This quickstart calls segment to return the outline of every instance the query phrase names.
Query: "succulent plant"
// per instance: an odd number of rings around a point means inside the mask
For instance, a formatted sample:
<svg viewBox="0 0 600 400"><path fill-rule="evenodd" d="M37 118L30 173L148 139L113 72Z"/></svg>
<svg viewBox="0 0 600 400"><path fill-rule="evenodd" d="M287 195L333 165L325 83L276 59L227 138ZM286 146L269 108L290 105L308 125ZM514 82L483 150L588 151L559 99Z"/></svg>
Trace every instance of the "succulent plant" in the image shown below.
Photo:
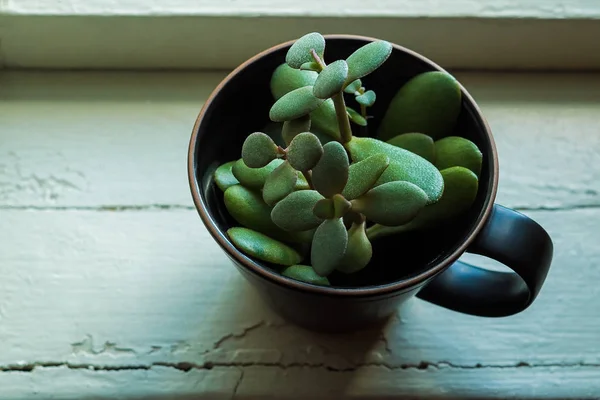
<svg viewBox="0 0 600 400"><path fill-rule="evenodd" d="M438 71L419 74L400 87L388 105L376 135L356 136L352 126L369 127L368 109L376 103L376 93L362 85L389 57L393 47L386 41L374 41L361 47L344 59L325 63L326 41L321 34L314 32L299 38L288 50L284 63L273 71L270 88L274 101L269 112L271 124L264 132L252 132L245 138L239 159L227 162L218 167L213 176L215 183L224 193L224 203L230 215L239 225L228 229L227 234L234 245L249 257L282 267L281 274L286 277L316 285L333 285L335 274L353 274L369 266L373 251L372 242L383 236L408 234L416 230L431 229L468 211L475 201L482 164L482 154L476 144L466 138L453 135L461 107L461 89L455 79L447 73ZM345 103L352 98L358 106L358 111Z"/></svg>

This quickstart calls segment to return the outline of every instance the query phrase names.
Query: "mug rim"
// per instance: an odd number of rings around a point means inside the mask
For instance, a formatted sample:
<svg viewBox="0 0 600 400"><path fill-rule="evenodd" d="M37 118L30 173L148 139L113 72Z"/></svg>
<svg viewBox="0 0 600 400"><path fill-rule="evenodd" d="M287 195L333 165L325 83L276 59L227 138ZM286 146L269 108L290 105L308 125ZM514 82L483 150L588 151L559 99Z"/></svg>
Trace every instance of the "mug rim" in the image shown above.
<svg viewBox="0 0 600 400"><path fill-rule="evenodd" d="M492 166L484 206L466 237L451 253L435 264L414 276L401 280L374 286L347 288L315 285L292 279L268 270L237 249L217 226L200 194L203 189L196 178L195 167L196 144L198 140L199 127L215 98L226 85L238 74L250 65L271 54L293 44L298 39L293 39L270 47L256 54L242 63L228 74L213 90L201 108L194 124L188 148L187 164L188 180L195 206L204 224L221 248L238 264L253 273L282 287L327 296L359 297L388 294L410 290L426 282L442 272L456 261L465 252L481 231L492 212L498 188L499 174L499 166L497 150L490 126L478 104L462 84L457 80L463 97L470 105L483 126L483 132L489 141ZM403 46L390 42L394 50L405 53L427 64L435 70L443 72L448 72L436 63L424 56ZM324 39L347 39L365 42L370 42L381 39L367 36L351 34L323 34Z"/></svg>

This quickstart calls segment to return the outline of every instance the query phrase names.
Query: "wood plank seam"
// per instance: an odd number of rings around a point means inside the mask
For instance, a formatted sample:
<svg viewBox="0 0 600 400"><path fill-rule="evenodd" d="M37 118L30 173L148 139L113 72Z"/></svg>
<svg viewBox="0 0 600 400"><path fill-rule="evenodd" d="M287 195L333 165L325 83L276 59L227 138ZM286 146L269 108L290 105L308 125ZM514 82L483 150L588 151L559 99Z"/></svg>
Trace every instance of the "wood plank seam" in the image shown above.
<svg viewBox="0 0 600 400"><path fill-rule="evenodd" d="M304 368L309 369L321 369L332 372L354 372L366 367L379 367L391 371L406 370L449 369L472 370L487 369L502 370L522 368L577 368L581 367L594 368L600 368L600 363L577 362L573 363L528 363L522 361L511 365L487 364L462 365L444 361L433 362L423 361L417 364L401 364L395 365L382 362L371 362L359 363L354 367L338 368L321 363L297 362L287 364L283 363L259 362L207 362L203 364L187 362L164 362L159 361L146 364L114 365L104 365L89 363L53 362L38 362L26 364L19 364L0 366L0 373L21 372L29 373L42 368L66 368L75 370L82 369L97 371L117 371L140 370L150 370L156 367L170 368L185 372L193 370L211 370L216 367L225 368L261 367L283 369L283 370Z"/></svg>

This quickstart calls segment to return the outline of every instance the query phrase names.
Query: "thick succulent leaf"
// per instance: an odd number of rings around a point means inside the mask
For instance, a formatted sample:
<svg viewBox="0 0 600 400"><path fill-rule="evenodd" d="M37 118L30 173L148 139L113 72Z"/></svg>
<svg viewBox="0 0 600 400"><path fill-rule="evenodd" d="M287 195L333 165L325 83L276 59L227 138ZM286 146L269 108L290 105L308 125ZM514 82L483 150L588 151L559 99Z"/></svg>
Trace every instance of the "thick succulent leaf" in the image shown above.
<svg viewBox="0 0 600 400"><path fill-rule="evenodd" d="M381 152L370 156L361 161L351 164L349 168L349 174L348 181L342 193L342 194L346 199L351 200L356 198L362 195L372 188L381 175L389 165L390 161L389 157Z"/></svg>
<svg viewBox="0 0 600 400"><path fill-rule="evenodd" d="M372 90L370 90L360 95L355 97L356 101L360 104L364 106L369 107L373 106L376 100L376 93Z"/></svg>
<svg viewBox="0 0 600 400"><path fill-rule="evenodd" d="M335 194L332 199L333 200L334 210L334 217L337 218L342 218L351 208L351 203L340 194Z"/></svg>
<svg viewBox="0 0 600 400"><path fill-rule="evenodd" d="M399 134L413 132L419 132L430 136L435 140L448 136L454 131L462 105L460 84L447 72L433 71L417 75L402 86L394 96L388 106L377 132L377 137L382 140L388 140Z"/></svg>
<svg viewBox="0 0 600 400"><path fill-rule="evenodd" d="M310 186L307 181L303 174L299 173L301 174L298 174L298 178L295 186L295 190L305 190L310 189Z"/></svg>
<svg viewBox="0 0 600 400"><path fill-rule="evenodd" d="M282 272L282 275L292 279L316 285L325 286L330 286L330 282L326 277L322 277L317 274L311 266L307 265L294 265L284 269Z"/></svg>
<svg viewBox="0 0 600 400"><path fill-rule="evenodd" d="M367 126L368 122L362 115L353 109L349 107L346 107L347 113L351 121L360 126Z"/></svg>
<svg viewBox="0 0 600 400"><path fill-rule="evenodd" d="M313 209L313 213L320 219L329 219L334 218L335 213L335 209L333 200L329 199L320 199L315 205Z"/></svg>
<svg viewBox="0 0 600 400"><path fill-rule="evenodd" d="M320 276L327 276L337 268L343 258L347 248L348 240L348 233L341 218L326 220L318 227L314 235L311 250L311 263L316 273Z"/></svg>
<svg viewBox="0 0 600 400"><path fill-rule="evenodd" d="M223 199L230 216L237 221L237 223L247 228L260 232L277 239L288 241L290 237L289 233L278 227L271 219L271 208L263 200L260 194L241 185L235 185L228 188L225 192Z"/></svg>
<svg viewBox="0 0 600 400"><path fill-rule="evenodd" d="M286 63L293 68L300 68L303 64L314 60L311 54L311 49L314 49L321 59L323 58L325 47L325 38L319 33L313 32L305 35L295 41L286 54Z"/></svg>
<svg viewBox="0 0 600 400"><path fill-rule="evenodd" d="M293 90L306 86L312 86L318 77L318 73L311 71L303 71L289 67L288 65L284 63L277 67L272 76L270 84L271 90L273 97L277 100ZM321 104L318 108L310 113L313 128L317 128L323 133L337 141L341 138L334 105L332 100L328 99Z"/></svg>
<svg viewBox="0 0 600 400"><path fill-rule="evenodd" d="M269 115L271 120L276 122L287 121L301 117L308 114L316 109L325 101L314 96L312 86L306 86L294 90L286 94L276 101L271 108Z"/></svg>
<svg viewBox="0 0 600 400"><path fill-rule="evenodd" d="M361 223L354 223L348 232L348 243L346 253L337 268L338 271L348 274L358 272L367 266L371 259L373 252L371 243L366 234L366 224L364 221Z"/></svg>
<svg viewBox="0 0 600 400"><path fill-rule="evenodd" d="M288 266L298 264L304 259L298 252L291 247L283 243L263 234L244 227L234 227L227 230L227 235L236 247L247 255L256 259L276 264Z"/></svg>
<svg viewBox="0 0 600 400"><path fill-rule="evenodd" d="M477 195L478 189L478 178L472 171L464 167L456 166L440 171L444 179L444 183L445 187L443 196L437 203L427 206L411 221L404 225L396 227L389 227L376 224L369 228L368 233L369 237L373 239L384 236L417 230L433 228L439 224L457 217L468 211L472 207Z"/></svg>
<svg viewBox="0 0 600 400"><path fill-rule="evenodd" d="M291 68L287 64L283 63L276 68L271 77L270 84L270 90L275 100L277 100L286 94L301 87L313 85L318 76L318 73L313 71L305 71Z"/></svg>
<svg viewBox="0 0 600 400"><path fill-rule="evenodd" d="M392 52L392 45L386 41L375 41L363 46L350 55L346 60L349 69L348 76L348 83L363 77L371 73L381 66L385 62Z"/></svg>
<svg viewBox="0 0 600 400"><path fill-rule="evenodd" d="M274 206L279 201L292 192L295 188L298 176L298 172L287 162L284 162L269 175L266 180L262 192L264 201L270 206Z"/></svg>
<svg viewBox="0 0 600 400"><path fill-rule="evenodd" d="M341 136L335 110L335 106L332 99L327 99L315 110L309 114L312 122L311 130L314 134L317 130L335 140L341 140Z"/></svg>
<svg viewBox="0 0 600 400"><path fill-rule="evenodd" d="M223 164L218 167L214 172L213 177L217 186L223 191L230 187L240 183L235 177L232 172L232 168L236 161L231 161Z"/></svg>
<svg viewBox="0 0 600 400"><path fill-rule="evenodd" d="M356 79L348 84L344 89L344 93L345 92L349 94L354 94L362 87L362 83L360 79Z"/></svg>
<svg viewBox="0 0 600 400"><path fill-rule="evenodd" d="M435 142L435 166L441 170L455 166L461 166L469 169L479 177L482 165L482 153L475 143L465 138L456 136L451 136L439 140Z"/></svg>
<svg viewBox="0 0 600 400"><path fill-rule="evenodd" d="M314 85L313 92L316 97L323 99L329 98L342 91L348 74L348 66L344 60L337 60L325 67L320 73Z"/></svg>
<svg viewBox="0 0 600 400"><path fill-rule="evenodd" d="M429 202L433 203L437 201L441 198L444 187L443 179L439 171L433 164L421 157L407 150L403 149L373 138L365 137L354 137L346 145L354 162L358 162L363 160L372 155L381 153L386 155L390 158L390 163L376 183L377 186L387 182L396 181L407 181L416 185L426 192L429 198Z"/></svg>
<svg viewBox="0 0 600 400"><path fill-rule="evenodd" d="M433 139L429 136L421 133L405 133L396 136L386 142L388 143L412 152L424 158L428 161L433 163L435 158L435 147Z"/></svg>
<svg viewBox="0 0 600 400"><path fill-rule="evenodd" d="M300 171L307 171L313 168L318 162L323 154L324 151L320 141L317 136L309 132L303 132L294 137L287 150L287 159L294 168Z"/></svg>
<svg viewBox="0 0 600 400"><path fill-rule="evenodd" d="M264 167L260 168L251 168L246 165L242 159L237 160L232 167L232 172L236 179L243 185L252 189L261 189L270 173L283 163L283 160L278 158L272 161Z"/></svg>
<svg viewBox="0 0 600 400"><path fill-rule="evenodd" d="M314 188L325 197L331 197L335 194L342 192L348 180L349 160L345 148L338 142L330 142L323 146L323 154L319 161L312 171L312 179Z"/></svg>
<svg viewBox="0 0 600 400"><path fill-rule="evenodd" d="M277 146L269 136L261 132L254 132L247 137L244 142L242 148L242 159L247 166L251 168L261 168L265 166L277 157Z"/></svg>
<svg viewBox="0 0 600 400"><path fill-rule="evenodd" d="M383 184L372 189L362 196L352 201L352 207L354 211L364 214L367 219L376 223L386 226L396 226L404 224L412 220L426 205L428 201L427 194L417 186L407 181L396 181Z"/></svg>
<svg viewBox="0 0 600 400"><path fill-rule="evenodd" d="M319 72L321 71L321 66L317 63L313 61L311 62L307 62L301 65L300 68L302 70L314 71Z"/></svg>
<svg viewBox="0 0 600 400"><path fill-rule="evenodd" d="M283 122L282 135L285 142L287 148L290 144L294 137L300 133L309 131L311 126L311 120L310 115L305 115L295 119Z"/></svg>
<svg viewBox="0 0 600 400"><path fill-rule="evenodd" d="M271 218L274 223L282 229L288 231L302 231L309 230L318 226L323 220L314 215L313 210L316 203L324 197L314 190L299 190L291 193L276 204L271 212Z"/></svg>

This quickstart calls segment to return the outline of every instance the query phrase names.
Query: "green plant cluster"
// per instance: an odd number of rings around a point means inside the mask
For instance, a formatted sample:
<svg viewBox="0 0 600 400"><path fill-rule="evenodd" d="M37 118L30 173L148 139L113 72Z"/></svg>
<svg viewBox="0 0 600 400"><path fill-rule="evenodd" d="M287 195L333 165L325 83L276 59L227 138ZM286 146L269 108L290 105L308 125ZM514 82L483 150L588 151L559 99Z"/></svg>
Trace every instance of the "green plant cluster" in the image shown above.
<svg viewBox="0 0 600 400"><path fill-rule="evenodd" d="M325 63L326 40L318 33L309 33L296 41L288 50L285 61L273 73L270 86L274 101L268 116L274 124L263 132L252 132L244 141L240 158L223 164L214 173L214 181L224 193L224 203L229 213L239 225L229 229L226 234L237 248L254 259L282 266L281 275L315 285L332 285L328 277L335 272L351 274L368 267L373 253L372 242L384 236L406 234L416 230L434 229L437 224L462 215L472 206L477 193L482 164L482 153L474 143L465 138L453 135L461 108L461 90L456 80L448 73L436 71L419 74L400 87L387 107L378 129L372 136L353 135L353 125L364 127L369 123L368 109L376 102L375 91L364 88L362 80L384 64L392 52L392 45L385 41L374 41L359 48L345 59ZM357 103L359 111L346 105L345 94Z"/></svg>

